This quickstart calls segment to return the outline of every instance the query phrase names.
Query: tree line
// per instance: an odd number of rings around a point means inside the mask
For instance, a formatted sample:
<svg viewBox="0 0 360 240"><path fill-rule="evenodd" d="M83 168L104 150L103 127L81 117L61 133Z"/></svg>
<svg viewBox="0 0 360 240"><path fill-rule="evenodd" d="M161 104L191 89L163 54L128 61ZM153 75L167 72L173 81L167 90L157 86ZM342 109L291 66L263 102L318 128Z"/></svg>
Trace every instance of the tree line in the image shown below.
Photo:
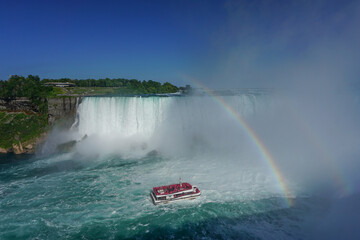
<svg viewBox="0 0 360 240"><path fill-rule="evenodd" d="M7 81L0 81L0 97L7 100L14 99L18 97L25 97L30 99L35 105L39 107L40 111L45 111L46 107L46 98L54 94L54 88L50 86L46 86L43 84L50 82L69 82L75 84L76 87L110 87L117 88L115 93L126 94L150 94L173 93L183 89L175 86L168 82L162 83L150 80L146 81L145 80L141 81L134 79L126 79L122 78L112 79L107 78L103 79L88 79L82 80L65 78L57 79L41 79L37 76L29 75L26 77L16 75L12 75Z"/></svg>
<svg viewBox="0 0 360 240"><path fill-rule="evenodd" d="M26 77L16 75L12 75L7 81L0 81L0 97L6 100L10 100L19 97L25 97L31 100L38 107L40 112L45 113L47 110L47 104L46 97L52 92L52 87L45 87L38 76L29 75Z"/></svg>
<svg viewBox="0 0 360 240"><path fill-rule="evenodd" d="M169 93L173 93L179 91L179 88L168 82L162 83L151 80L145 81L147 80L140 81L136 79L130 79L120 78L112 79L108 78L102 79L86 79L82 80L65 78L60 79L43 79L42 81L43 83L52 82L67 82L75 84L78 87L114 87L127 89L129 93L140 94L148 94Z"/></svg>
<svg viewBox="0 0 360 240"><path fill-rule="evenodd" d="M65 78L57 79L41 79L37 76L30 75L26 77L16 75L12 75L7 81L0 81L0 97L8 99L19 97L26 97L32 99L36 99L48 96L52 92L53 88L44 86L45 83L52 82L67 82L75 84L76 87L109 87L120 88L125 91L121 91L119 92L138 94L148 94L171 93L179 91L179 88L168 82L162 83L150 80L146 81L145 80L141 81L134 79L126 79L122 78L112 79L107 78L103 79L88 79L82 80Z"/></svg>

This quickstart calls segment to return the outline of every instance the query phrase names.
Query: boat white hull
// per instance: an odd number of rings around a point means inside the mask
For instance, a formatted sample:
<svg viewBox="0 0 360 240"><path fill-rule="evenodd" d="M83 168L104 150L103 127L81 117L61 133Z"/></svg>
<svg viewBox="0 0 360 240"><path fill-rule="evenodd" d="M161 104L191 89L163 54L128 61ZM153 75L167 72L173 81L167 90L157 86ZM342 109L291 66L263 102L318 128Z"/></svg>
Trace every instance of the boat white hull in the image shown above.
<svg viewBox="0 0 360 240"><path fill-rule="evenodd" d="M191 200L196 198L200 196L201 195L200 191L199 193L195 193L193 194L180 197L167 199L165 200L157 200L155 197L153 192L151 192L150 195L154 204L155 205L162 204L166 204L170 202L182 200Z"/></svg>

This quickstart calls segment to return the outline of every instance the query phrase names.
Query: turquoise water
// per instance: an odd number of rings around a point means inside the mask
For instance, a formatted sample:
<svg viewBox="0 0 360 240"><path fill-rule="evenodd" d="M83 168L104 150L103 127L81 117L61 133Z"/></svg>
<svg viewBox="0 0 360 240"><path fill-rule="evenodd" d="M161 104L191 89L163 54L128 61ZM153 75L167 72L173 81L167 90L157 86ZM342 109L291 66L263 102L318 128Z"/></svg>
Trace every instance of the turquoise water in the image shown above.
<svg viewBox="0 0 360 240"><path fill-rule="evenodd" d="M224 96L222 104L210 97L112 97L84 98L78 108L76 120L70 130L54 128L37 155L29 156L0 155L0 239L325 239L360 239L359 216L359 180L358 147L360 143L356 118L343 119L349 115L330 112L319 108L307 114L300 115L301 108L285 106L290 102L270 96L244 94L236 96ZM179 179L197 186L203 195L196 199L154 206L149 195L152 187L177 183ZM273 167L242 123L225 110L230 108L244 119L273 157ZM61 154L58 146L69 141L77 142L73 149ZM344 193L344 184L339 184L339 176L344 176L353 190ZM294 204L288 206L281 183L286 184L288 196Z"/></svg>
<svg viewBox="0 0 360 240"><path fill-rule="evenodd" d="M205 175L214 172L214 168L223 173L220 166L227 163L217 164L210 161L205 168L201 159L170 159L159 156L155 156L136 159L123 159L118 156L110 156L86 159L73 152L44 158L30 156L17 159L12 155L2 156L0 168L0 239L154 239L214 239L299 239L302 235L304 216L309 215L315 199L297 197L292 208L284 207L284 200L282 196L266 189L267 182L266 177L261 177L251 173L251 169L244 170L240 181L228 188L226 182L211 182L211 177ZM153 186L170 183L168 179L176 181L179 173L174 170L178 169L189 182L194 183L202 190L202 196L196 200L178 202L165 205L154 206L150 200L149 193ZM189 174L183 173L197 166L202 166L202 170ZM228 174L234 174L227 168Z"/></svg>

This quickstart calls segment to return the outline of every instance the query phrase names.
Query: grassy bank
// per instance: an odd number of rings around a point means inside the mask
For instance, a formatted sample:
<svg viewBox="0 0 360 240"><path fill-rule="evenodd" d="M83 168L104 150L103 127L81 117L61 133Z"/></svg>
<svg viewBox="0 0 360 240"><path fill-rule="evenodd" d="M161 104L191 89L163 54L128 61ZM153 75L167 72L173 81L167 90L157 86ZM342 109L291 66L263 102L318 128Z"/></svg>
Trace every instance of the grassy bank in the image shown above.
<svg viewBox="0 0 360 240"><path fill-rule="evenodd" d="M70 87L66 88L61 88L66 92L61 94L67 94L86 95L100 95L115 94L116 92L116 88L112 87ZM54 89L56 89L55 87Z"/></svg>
<svg viewBox="0 0 360 240"><path fill-rule="evenodd" d="M22 143L26 143L35 139L41 135L46 129L47 125L47 118L43 115L31 114L29 115L21 112L17 113L15 112L11 113L5 112L0 112L0 147L6 149L11 148L15 144L19 144L19 140Z"/></svg>
<svg viewBox="0 0 360 240"><path fill-rule="evenodd" d="M121 87L70 87L62 88L54 87L53 90L50 95L47 96L51 97L55 97L68 94L71 95L117 95L138 94L154 94L159 92L144 89L140 88L136 89L137 88Z"/></svg>

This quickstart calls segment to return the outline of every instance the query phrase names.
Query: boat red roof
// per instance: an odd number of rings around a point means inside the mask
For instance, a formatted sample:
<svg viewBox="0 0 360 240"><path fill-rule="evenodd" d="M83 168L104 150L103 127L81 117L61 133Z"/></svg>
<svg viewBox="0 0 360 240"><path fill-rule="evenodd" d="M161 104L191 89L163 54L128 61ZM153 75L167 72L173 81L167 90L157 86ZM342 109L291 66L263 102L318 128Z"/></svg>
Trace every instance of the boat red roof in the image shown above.
<svg viewBox="0 0 360 240"><path fill-rule="evenodd" d="M153 190L156 195L164 195L171 194L188 190L190 190L192 189L192 185L188 183L183 183L179 184L175 184L164 186L158 187L154 187Z"/></svg>

